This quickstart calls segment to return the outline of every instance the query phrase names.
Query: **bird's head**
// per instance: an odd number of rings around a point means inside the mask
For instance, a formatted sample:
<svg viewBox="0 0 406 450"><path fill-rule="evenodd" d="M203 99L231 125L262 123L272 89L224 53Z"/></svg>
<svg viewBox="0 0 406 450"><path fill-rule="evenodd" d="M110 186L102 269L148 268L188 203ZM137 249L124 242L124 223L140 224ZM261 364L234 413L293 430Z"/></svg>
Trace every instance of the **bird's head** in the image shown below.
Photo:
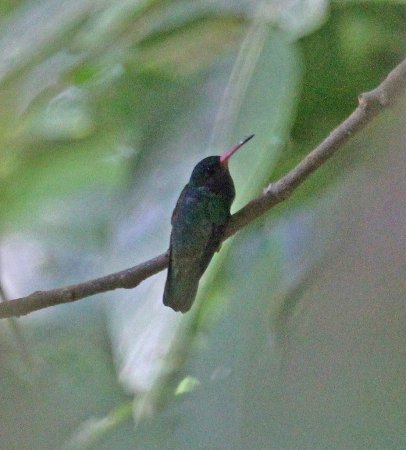
<svg viewBox="0 0 406 450"><path fill-rule="evenodd" d="M230 150L220 156L210 156L203 159L195 166L190 179L190 184L197 187L207 187L209 190L216 191L216 187L222 186L226 180L230 178L228 167L228 161L234 153L255 135L251 135L245 139Z"/></svg>

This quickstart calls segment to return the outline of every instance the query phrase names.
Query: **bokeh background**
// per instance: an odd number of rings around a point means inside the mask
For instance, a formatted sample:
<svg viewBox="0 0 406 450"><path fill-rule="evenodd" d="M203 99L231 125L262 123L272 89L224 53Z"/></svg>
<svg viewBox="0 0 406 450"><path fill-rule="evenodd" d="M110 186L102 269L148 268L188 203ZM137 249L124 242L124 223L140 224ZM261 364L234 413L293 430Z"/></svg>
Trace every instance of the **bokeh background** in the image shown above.
<svg viewBox="0 0 406 450"><path fill-rule="evenodd" d="M406 449L406 332L405 321L406 218L405 95L395 107L382 114L282 204L226 242L201 281L198 300L189 314L179 315L161 305L165 272L149 279L133 290L122 290L0 322L0 449L221 449ZM4 297L11 298L96 277L134 265L167 250L172 209L195 164L205 156L222 152L253 132L256 136L229 164L238 191L233 212L260 193L267 183L286 173L357 106L357 95L376 86L406 55L406 6L404 1L250 0L195 1L129 0L25 0L0 2L0 277Z"/></svg>

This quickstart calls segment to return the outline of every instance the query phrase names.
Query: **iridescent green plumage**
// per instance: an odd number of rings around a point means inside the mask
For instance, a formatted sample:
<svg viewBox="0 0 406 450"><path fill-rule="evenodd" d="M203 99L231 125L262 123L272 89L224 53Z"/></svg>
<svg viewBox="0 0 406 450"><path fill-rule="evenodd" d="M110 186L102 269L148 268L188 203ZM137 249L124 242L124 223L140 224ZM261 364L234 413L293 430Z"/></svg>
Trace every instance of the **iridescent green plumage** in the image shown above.
<svg viewBox="0 0 406 450"><path fill-rule="evenodd" d="M184 188L178 200L172 216L172 231L170 241L170 248L168 274L164 292L163 303L176 311L185 312L189 310L196 296L199 281L211 260L215 252L219 248L225 227L230 217L230 208L235 196L234 184L228 169L227 162L233 153L252 137L252 135L223 156L211 156L204 159L197 164L193 171L189 182Z"/></svg>

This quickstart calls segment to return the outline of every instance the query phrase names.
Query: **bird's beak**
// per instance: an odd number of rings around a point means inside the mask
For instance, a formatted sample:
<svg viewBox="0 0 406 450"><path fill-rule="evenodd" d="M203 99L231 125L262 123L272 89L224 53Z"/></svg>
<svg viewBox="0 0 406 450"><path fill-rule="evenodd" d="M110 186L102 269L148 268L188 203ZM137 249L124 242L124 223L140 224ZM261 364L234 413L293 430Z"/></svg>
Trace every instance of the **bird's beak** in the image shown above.
<svg viewBox="0 0 406 450"><path fill-rule="evenodd" d="M227 168L228 166L228 161L233 154L246 143L254 137L254 133L246 138L238 144L222 155L220 157L220 164L225 167Z"/></svg>

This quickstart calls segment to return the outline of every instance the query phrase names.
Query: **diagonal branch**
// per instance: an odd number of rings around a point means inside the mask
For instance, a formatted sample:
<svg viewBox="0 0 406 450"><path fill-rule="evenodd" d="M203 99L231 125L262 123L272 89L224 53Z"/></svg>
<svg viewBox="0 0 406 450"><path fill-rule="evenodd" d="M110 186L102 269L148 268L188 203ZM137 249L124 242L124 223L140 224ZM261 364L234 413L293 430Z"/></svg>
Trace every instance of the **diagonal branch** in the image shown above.
<svg viewBox="0 0 406 450"><path fill-rule="evenodd" d="M228 238L279 203L287 199L297 187L301 184L319 167L324 163L356 133L365 127L375 116L395 102L406 86L406 59L397 66L377 88L359 96L359 105L349 117L343 122L322 142L312 151L294 168L283 177L272 183L264 190L262 195L253 200L231 217L224 234L224 239ZM71 302L100 293L120 288L130 289L135 287L144 280L166 268L168 264L168 256L166 252L156 257L131 268L83 283L46 291L36 291L28 296L0 303L0 318L16 317L51 306Z"/></svg>

